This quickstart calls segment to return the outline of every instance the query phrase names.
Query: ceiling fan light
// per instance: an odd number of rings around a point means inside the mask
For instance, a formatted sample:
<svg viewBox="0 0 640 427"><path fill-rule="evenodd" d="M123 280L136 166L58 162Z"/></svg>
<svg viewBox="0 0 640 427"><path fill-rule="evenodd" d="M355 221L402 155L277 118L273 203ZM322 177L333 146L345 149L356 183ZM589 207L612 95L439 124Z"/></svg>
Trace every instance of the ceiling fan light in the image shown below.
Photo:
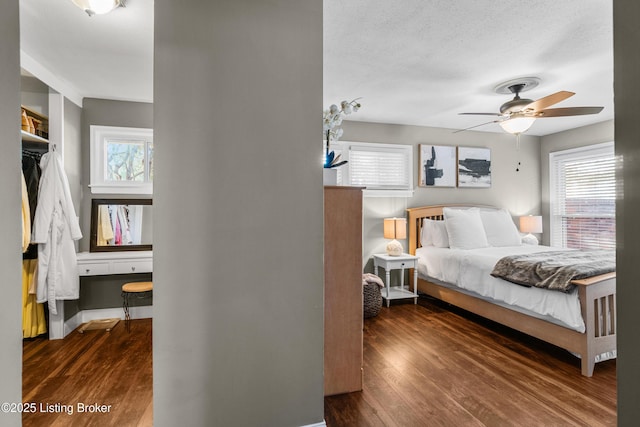
<svg viewBox="0 0 640 427"><path fill-rule="evenodd" d="M124 5L124 0L72 0L74 4L86 12L89 16L104 14L108 13L120 6Z"/></svg>
<svg viewBox="0 0 640 427"><path fill-rule="evenodd" d="M503 130L511 134L520 134L526 132L532 125L535 121L535 118L531 117L516 117L503 121L499 122L499 123Z"/></svg>

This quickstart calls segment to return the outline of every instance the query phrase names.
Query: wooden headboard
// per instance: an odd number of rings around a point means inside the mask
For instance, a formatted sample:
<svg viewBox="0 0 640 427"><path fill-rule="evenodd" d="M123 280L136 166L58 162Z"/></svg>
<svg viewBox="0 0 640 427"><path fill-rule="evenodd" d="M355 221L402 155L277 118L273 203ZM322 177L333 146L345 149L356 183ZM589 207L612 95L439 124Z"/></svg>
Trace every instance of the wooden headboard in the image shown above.
<svg viewBox="0 0 640 427"><path fill-rule="evenodd" d="M415 251L419 247L422 222L423 219L439 220L443 220L443 208L447 207L462 208L468 208L475 207L491 209L498 209L492 206L482 205L461 205L452 204L450 205L435 205L410 208L407 209L407 220L409 229L409 233L408 237L409 241L409 245L408 249L410 254L415 255Z"/></svg>

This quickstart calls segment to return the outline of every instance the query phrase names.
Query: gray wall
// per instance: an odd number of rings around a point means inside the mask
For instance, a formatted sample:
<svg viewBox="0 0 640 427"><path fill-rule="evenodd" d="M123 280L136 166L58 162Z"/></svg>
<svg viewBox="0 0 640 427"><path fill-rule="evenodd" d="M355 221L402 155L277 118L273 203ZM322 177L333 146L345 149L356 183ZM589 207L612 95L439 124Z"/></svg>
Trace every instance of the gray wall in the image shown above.
<svg viewBox="0 0 640 427"><path fill-rule="evenodd" d="M21 154L20 141L20 69L19 46L19 16L17 0L3 1L0 16L0 145L2 152L0 159L0 220L0 233L3 243L0 247L0 286L2 290L0 301L0 402L22 402L21 389L22 356L21 269L21 233L20 158ZM17 413L9 414L0 411L0 425L9 427L21 425L21 415Z"/></svg>
<svg viewBox="0 0 640 427"><path fill-rule="evenodd" d="M322 1L276 0L265 2L248 0L186 1L155 0L154 139L157 147L154 189L154 305L153 343L154 357L154 423L158 426L300 426L323 421L323 194L319 136L322 107Z"/></svg>
<svg viewBox="0 0 640 427"><path fill-rule="evenodd" d="M348 141L406 144L414 146L414 178L415 192L412 198L365 197L364 201L363 236L364 240L363 257L363 265L371 270L371 254L384 252L387 242L382 235L382 218L395 216L404 217L406 208L433 204L484 204L506 208L515 217L522 215L540 213L540 143L538 137L522 135L518 154L516 137L508 134L468 131L456 133L449 129L361 122L353 121L344 121L344 134L341 140ZM478 147L486 147L491 149L492 171L492 188L482 189L458 188L432 188L418 187L418 144ZM518 157L521 163L519 172L515 171ZM403 247L407 249L407 241L402 241ZM367 108L364 100L362 109Z"/></svg>
<svg viewBox="0 0 640 427"><path fill-rule="evenodd" d="M543 217L543 230L549 230L550 201L549 182L550 178L549 173L549 154L558 151L601 143L614 141L614 121L610 120L592 125L550 135L545 136L541 138L540 162L541 186L541 209ZM542 243L548 245L550 241L550 235L546 231L543 236Z"/></svg>
<svg viewBox="0 0 640 427"><path fill-rule="evenodd" d="M625 167L618 174L620 196L616 206L617 249L618 357L617 363L618 377L618 426L636 426L640 417L640 351L637 313L640 306L640 291L637 266L640 252L640 227L636 224L640 207L640 145L637 140L640 133L640 121L638 117L638 100L640 96L640 85L638 81L640 34L637 19L640 14L640 3L614 1L614 84L616 117L615 122L615 138L616 154Z"/></svg>
<svg viewBox="0 0 640 427"><path fill-rule="evenodd" d="M83 169L83 159L82 154L84 150L82 146L81 131L81 121L82 109L72 102L65 98L64 103L64 168L69 182L70 190L74 206L76 210L76 214L81 218L86 214L82 208L81 202L83 195L83 190L81 184L81 176ZM83 236L87 234L83 231Z"/></svg>
<svg viewBox="0 0 640 427"><path fill-rule="evenodd" d="M120 101L90 98L83 99L81 136L82 134L82 173L80 182L82 187L81 220L80 224L83 235L79 247L79 251L89 251L90 222L91 202L92 198L146 198L150 196L106 194L93 194L88 186L90 182L90 126L93 125L142 128L153 128L153 104L149 103Z"/></svg>
<svg viewBox="0 0 640 427"><path fill-rule="evenodd" d="M82 109L73 109L74 105L69 102L65 102L65 117L82 118L78 121L69 119L65 123L65 138L72 135L80 141L81 155L77 155L80 167L76 173L70 173L71 163L75 164L75 157L70 158L65 145L65 169L69 177L73 195L75 187L81 196L81 202L75 205L79 208L80 223L83 236L79 243L79 251L89 251L91 200L95 198L146 198L151 196L108 194L93 194L88 186L90 182L90 125L128 127L153 128L153 104L147 103L119 101L91 98L84 98ZM142 281L151 279L150 275L117 275L107 276L81 277L80 282L80 300L65 301L65 319L69 319L81 310L122 307L121 286L128 281ZM138 305L151 305L151 299L142 299ZM67 111L67 104L71 104L71 108Z"/></svg>

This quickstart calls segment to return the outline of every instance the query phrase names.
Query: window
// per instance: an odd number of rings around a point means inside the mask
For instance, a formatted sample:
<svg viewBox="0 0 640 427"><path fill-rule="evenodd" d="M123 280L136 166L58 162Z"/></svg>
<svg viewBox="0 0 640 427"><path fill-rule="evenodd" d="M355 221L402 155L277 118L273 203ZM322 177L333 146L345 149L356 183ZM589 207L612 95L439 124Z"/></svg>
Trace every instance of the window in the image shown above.
<svg viewBox="0 0 640 427"><path fill-rule="evenodd" d="M616 165L613 142L574 149L550 153L551 237L551 245L579 249L615 249L615 200L616 190L615 171Z"/></svg>
<svg viewBox="0 0 640 427"><path fill-rule="evenodd" d="M153 130L144 128L132 128L101 126L91 125L90 129L91 141L91 181L90 185L92 193L102 194L107 193L136 194L152 194L153 170Z"/></svg>
<svg viewBox="0 0 640 427"><path fill-rule="evenodd" d="M395 197L410 197L413 193L413 146L407 145L352 142L342 141L331 145L336 155L340 154L342 159L349 160L347 164L338 168L338 185L367 187L364 191L364 196Z"/></svg>

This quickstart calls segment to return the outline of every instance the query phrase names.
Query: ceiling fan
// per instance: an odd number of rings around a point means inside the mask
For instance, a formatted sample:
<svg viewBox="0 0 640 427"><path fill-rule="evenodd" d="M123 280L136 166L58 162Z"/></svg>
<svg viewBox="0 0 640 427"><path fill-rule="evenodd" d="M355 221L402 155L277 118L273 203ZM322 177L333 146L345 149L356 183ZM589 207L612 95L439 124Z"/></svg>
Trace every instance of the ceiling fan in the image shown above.
<svg viewBox="0 0 640 427"><path fill-rule="evenodd" d="M536 100L520 98L520 93L533 87L537 86L539 80L535 78L529 78L521 81L510 81L496 87L496 93L511 93L515 95L513 99L501 105L499 113L459 113L463 115L481 115L498 116L498 119L456 131L459 132L471 129L491 123L498 123L507 132L516 135L527 131L536 119L543 118L597 114L605 107L579 107L557 108L547 108L576 94L568 91L561 91Z"/></svg>

